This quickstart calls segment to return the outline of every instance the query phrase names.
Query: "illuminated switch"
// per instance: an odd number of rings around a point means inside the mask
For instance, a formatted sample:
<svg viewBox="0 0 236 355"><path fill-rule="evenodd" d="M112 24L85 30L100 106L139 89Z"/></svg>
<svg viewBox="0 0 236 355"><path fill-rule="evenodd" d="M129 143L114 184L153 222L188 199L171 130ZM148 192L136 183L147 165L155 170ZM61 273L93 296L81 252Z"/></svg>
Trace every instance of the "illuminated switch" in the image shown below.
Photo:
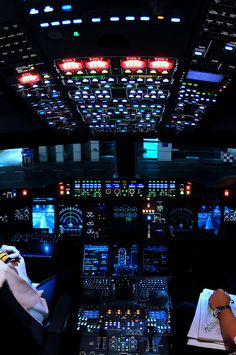
<svg viewBox="0 0 236 355"><path fill-rule="evenodd" d="M107 310L107 315L110 315L108 316L112 315L112 310L110 309Z"/></svg>
<svg viewBox="0 0 236 355"><path fill-rule="evenodd" d="M132 310L128 309L127 308L126 313L129 317L131 315L131 311Z"/></svg>
<svg viewBox="0 0 236 355"><path fill-rule="evenodd" d="M141 315L141 310L139 309L136 310L136 315L139 316Z"/></svg>

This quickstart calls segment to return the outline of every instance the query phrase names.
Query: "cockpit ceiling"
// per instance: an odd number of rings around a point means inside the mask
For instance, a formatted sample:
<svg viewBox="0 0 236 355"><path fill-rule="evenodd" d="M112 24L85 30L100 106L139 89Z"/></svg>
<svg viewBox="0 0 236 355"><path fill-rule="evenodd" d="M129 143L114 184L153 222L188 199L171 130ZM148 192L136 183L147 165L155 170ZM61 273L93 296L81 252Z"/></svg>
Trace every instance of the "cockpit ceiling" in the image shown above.
<svg viewBox="0 0 236 355"><path fill-rule="evenodd" d="M172 141L233 146L236 128L234 117L236 58L236 0L184 1L120 1L116 4L105 1L96 2L58 1L15 0L0 4L0 69L2 109L0 115L0 132L2 146L59 143L93 139L118 139L125 136L134 138L145 137L158 137L163 141Z"/></svg>

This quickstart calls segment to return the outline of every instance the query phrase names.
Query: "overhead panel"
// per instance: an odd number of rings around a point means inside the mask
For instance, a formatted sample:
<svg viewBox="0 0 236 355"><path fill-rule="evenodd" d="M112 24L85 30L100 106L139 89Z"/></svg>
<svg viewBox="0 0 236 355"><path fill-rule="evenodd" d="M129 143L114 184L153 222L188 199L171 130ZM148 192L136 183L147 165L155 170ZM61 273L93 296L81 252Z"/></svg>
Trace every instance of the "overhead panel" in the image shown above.
<svg viewBox="0 0 236 355"><path fill-rule="evenodd" d="M169 141L181 133L193 134L204 121L210 130L217 122L210 117L213 108L225 97L233 92L236 68L236 43L235 38L236 0L177 1L120 1L116 3L104 0L99 2L75 1L56 1L17 0L9 2L5 10L0 4L0 76L30 110L37 122L49 132L56 136L73 137L73 142L85 132L92 138L114 138L124 135L155 137Z"/></svg>
<svg viewBox="0 0 236 355"><path fill-rule="evenodd" d="M61 78L62 83L66 89L69 97L75 104L79 113L84 121L88 126L92 135L124 133L157 133L159 124L171 95L171 91L178 66L178 62L175 58L119 57L98 57L96 58L83 58L59 59L55 61L56 68Z"/></svg>

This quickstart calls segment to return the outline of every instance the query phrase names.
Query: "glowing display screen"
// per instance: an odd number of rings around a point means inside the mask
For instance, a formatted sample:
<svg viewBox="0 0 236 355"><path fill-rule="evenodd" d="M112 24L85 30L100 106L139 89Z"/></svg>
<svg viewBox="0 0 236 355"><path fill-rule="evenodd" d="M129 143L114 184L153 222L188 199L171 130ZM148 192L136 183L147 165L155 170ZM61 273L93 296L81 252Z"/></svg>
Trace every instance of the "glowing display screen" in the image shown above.
<svg viewBox="0 0 236 355"><path fill-rule="evenodd" d="M145 246L143 249L143 274L146 275L155 275L164 276L168 275L169 264L168 251L168 247L164 245L155 245L151 246Z"/></svg>
<svg viewBox="0 0 236 355"><path fill-rule="evenodd" d="M83 266L83 275L86 276L104 276L108 274L108 245L84 245Z"/></svg>
<svg viewBox="0 0 236 355"><path fill-rule="evenodd" d="M138 271L138 247L137 245L133 245L126 247L115 245L113 247L113 267L112 274L113 276L128 275L133 276L131 275L136 275Z"/></svg>
<svg viewBox="0 0 236 355"><path fill-rule="evenodd" d="M221 222L221 210L219 205L207 205L203 204L199 209L198 214L198 228L207 232L212 232L215 234L213 235L218 235L219 230Z"/></svg>
<svg viewBox="0 0 236 355"><path fill-rule="evenodd" d="M59 229L61 234L77 235L80 236L83 228L83 213L81 209L77 205L71 206L67 206L61 205L59 211Z"/></svg>
<svg viewBox="0 0 236 355"><path fill-rule="evenodd" d="M189 79L195 80L208 82L215 83L220 83L224 79L224 75L222 74L216 74L208 72L204 72L196 71L189 70L187 74L186 78Z"/></svg>
<svg viewBox="0 0 236 355"><path fill-rule="evenodd" d="M100 315L100 311L96 309L96 310L87 309L89 310L84 309L86 310L82 310L81 312L81 316L89 319L98 319Z"/></svg>
<svg viewBox="0 0 236 355"><path fill-rule="evenodd" d="M55 229L55 207L53 203L52 202L53 199L42 199L38 198L40 199L34 199L32 209L32 225L33 229L37 229L43 232L53 233Z"/></svg>

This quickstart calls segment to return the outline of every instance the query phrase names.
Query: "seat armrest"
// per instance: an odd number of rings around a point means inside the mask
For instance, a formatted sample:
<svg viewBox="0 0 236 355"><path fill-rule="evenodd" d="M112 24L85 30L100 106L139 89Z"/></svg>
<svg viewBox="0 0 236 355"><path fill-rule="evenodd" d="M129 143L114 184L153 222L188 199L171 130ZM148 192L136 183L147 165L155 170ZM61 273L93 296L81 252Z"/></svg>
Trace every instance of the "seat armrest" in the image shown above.
<svg viewBox="0 0 236 355"><path fill-rule="evenodd" d="M47 330L48 333L54 333L59 334L63 333L67 325L67 322L70 314L72 299L73 298L69 295L62 294L59 298L56 304L52 317L50 324Z"/></svg>
<svg viewBox="0 0 236 355"><path fill-rule="evenodd" d="M47 334L46 339L43 350L41 355L60 355L65 353L61 351L63 347L62 347L66 331L66 328L70 314L72 301L72 296L63 294L59 298L57 302L50 322L47 329Z"/></svg>

